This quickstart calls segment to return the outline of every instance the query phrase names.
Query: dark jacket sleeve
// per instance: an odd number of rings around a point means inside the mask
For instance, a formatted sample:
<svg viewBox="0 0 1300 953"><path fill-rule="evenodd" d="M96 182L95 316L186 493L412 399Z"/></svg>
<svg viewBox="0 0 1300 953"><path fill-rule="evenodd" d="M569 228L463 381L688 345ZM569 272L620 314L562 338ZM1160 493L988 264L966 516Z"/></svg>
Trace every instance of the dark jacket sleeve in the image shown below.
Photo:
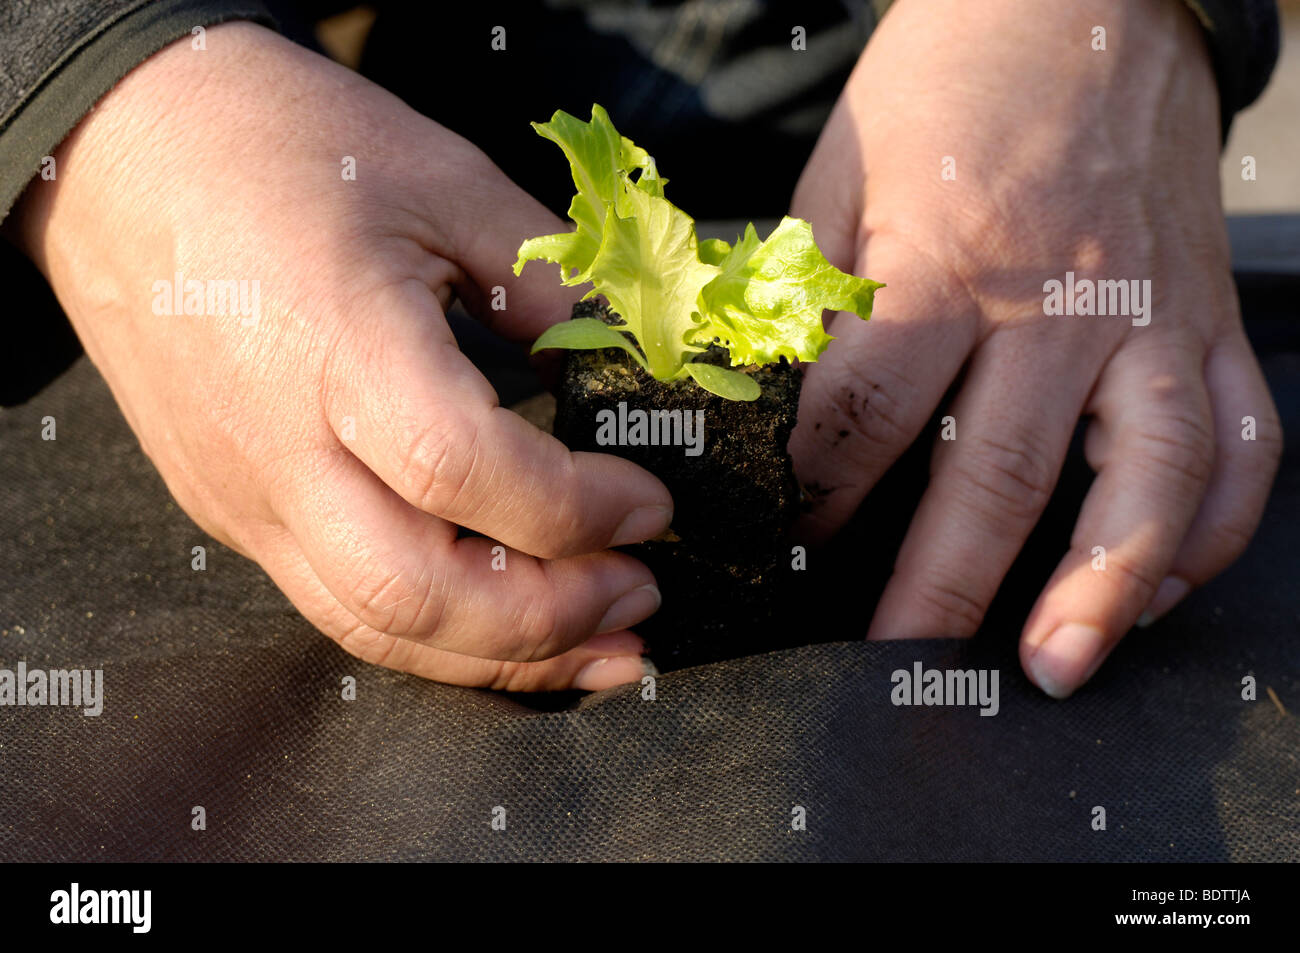
<svg viewBox="0 0 1300 953"><path fill-rule="evenodd" d="M1223 138L1226 142L1233 116L1256 100L1267 84L1279 56L1280 44L1280 24L1276 0L1186 0L1204 28L1213 61L1220 94Z"/></svg>
<svg viewBox="0 0 1300 953"><path fill-rule="evenodd" d="M1255 101L1266 86L1279 57L1280 47L1280 27L1277 0L1184 0L1201 22L1210 49L1220 94L1222 134L1225 143L1234 116ZM878 13L882 15L893 0L872 0Z"/></svg>
<svg viewBox="0 0 1300 953"><path fill-rule="evenodd" d="M271 14L260 0L0 0L0 222L4 219L46 155L50 153L100 97L139 62L192 29L238 18L273 24ZM1221 98L1223 136L1225 140L1233 116L1260 95L1279 56L1279 24L1276 0L1185 0L1201 20L1212 55ZM869 0L878 17L890 4L890 0Z"/></svg>
<svg viewBox="0 0 1300 953"><path fill-rule="evenodd" d="M272 17L259 0L0 0L0 222L5 218L30 180L38 173L42 159L53 151L94 104L135 66L166 45L198 28L237 18L272 24Z"/></svg>

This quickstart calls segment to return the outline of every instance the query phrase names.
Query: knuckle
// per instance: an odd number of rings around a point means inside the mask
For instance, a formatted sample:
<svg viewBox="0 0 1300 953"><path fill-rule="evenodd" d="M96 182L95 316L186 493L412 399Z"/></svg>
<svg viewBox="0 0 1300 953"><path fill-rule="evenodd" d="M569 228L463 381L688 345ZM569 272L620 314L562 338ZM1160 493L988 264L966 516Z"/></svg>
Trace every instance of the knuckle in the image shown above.
<svg viewBox="0 0 1300 953"><path fill-rule="evenodd" d="M514 661L535 661L550 658L562 651L561 641L563 622L558 600L552 590L548 590L536 597L522 601L514 611L510 620L510 630L522 656Z"/></svg>
<svg viewBox="0 0 1300 953"><path fill-rule="evenodd" d="M1160 478L1174 477L1182 482L1198 486L1207 484L1213 471L1216 445L1213 432L1204 420L1184 408L1177 410L1169 409L1155 420L1137 430L1134 437L1136 459Z"/></svg>
<svg viewBox="0 0 1300 953"><path fill-rule="evenodd" d="M443 603L439 593L426 574L415 580L404 570L381 570L363 574L351 589L349 603L358 619L378 632L401 639L413 638L436 632L441 622Z"/></svg>
<svg viewBox="0 0 1300 953"><path fill-rule="evenodd" d="M501 661L493 666L492 673L485 687L493 691L500 691L505 692L526 690L531 687L532 680L528 674L527 663L523 663L508 661Z"/></svg>
<svg viewBox="0 0 1300 953"><path fill-rule="evenodd" d="M1137 602L1144 606L1149 604L1154 597L1161 580L1145 570L1136 562L1131 562L1123 558L1117 553L1112 552L1107 554L1106 570L1102 575L1119 582L1123 587L1134 593ZM1090 553L1090 550L1080 549L1080 554Z"/></svg>
<svg viewBox="0 0 1300 953"><path fill-rule="evenodd" d="M855 369L832 391L831 408L841 423L840 437L851 435L867 445L869 451L898 453L910 443L914 435L907 421L906 408L915 406L916 387L902 377L881 369Z"/></svg>
<svg viewBox="0 0 1300 953"><path fill-rule="evenodd" d="M589 517L591 508L584 500L574 462L570 455L565 455L562 467L549 478L558 489L548 502L547 528L534 545L530 545L531 555L547 560L563 558L583 548L577 544L590 536ZM596 545L602 545L606 540L600 540Z"/></svg>
<svg viewBox="0 0 1300 953"><path fill-rule="evenodd" d="M959 582L936 578L927 578L918 584L915 593L933 622L934 635L946 637L968 637L975 634L983 620L986 608L982 601L968 592Z"/></svg>
<svg viewBox="0 0 1300 953"><path fill-rule="evenodd" d="M494 691L519 692L564 687L559 684L550 670L550 666L540 666L534 662L503 661L496 664L486 687Z"/></svg>
<svg viewBox="0 0 1300 953"><path fill-rule="evenodd" d="M973 437L970 446L953 461L956 474L984 505L993 504L997 517L1010 517L1019 521L1035 521L1047 502L1055 481L1055 467L1033 437L1025 434L1008 442L985 435Z"/></svg>
<svg viewBox="0 0 1300 953"><path fill-rule="evenodd" d="M477 427L469 422L440 420L429 424L413 436L406 444L399 466L398 477L407 499L426 512L441 514L461 509L478 461L479 441Z"/></svg>

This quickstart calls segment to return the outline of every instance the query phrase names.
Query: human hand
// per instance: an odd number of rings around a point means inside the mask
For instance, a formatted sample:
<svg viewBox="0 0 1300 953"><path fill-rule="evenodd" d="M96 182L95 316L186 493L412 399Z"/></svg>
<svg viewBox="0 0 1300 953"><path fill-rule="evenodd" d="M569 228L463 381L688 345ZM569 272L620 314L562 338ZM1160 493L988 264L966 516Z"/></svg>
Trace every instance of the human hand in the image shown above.
<svg viewBox="0 0 1300 953"><path fill-rule="evenodd" d="M605 687L642 678L641 639L625 630L658 608L653 576L641 563L606 547L653 537L671 521L671 499L662 484L642 469L609 455L574 453L497 404L495 392L457 348L443 315L454 292L504 336L530 341L549 324L567 318L573 297L538 272L516 280L509 271L522 238L561 230L559 221L515 186L478 150L362 78L259 27L236 22L208 30L205 52L178 41L136 68L91 112L57 152L57 179L30 185L17 218L20 241L43 270L138 437L180 505L210 534L259 563L308 619L359 658L443 681L513 690ZM241 313L167 313L177 275L211 293L218 281L245 282ZM505 288L508 309L496 313L484 304L495 285ZM198 310L222 311L220 298L199 297ZM345 155L356 157L355 180L343 177ZM457 538L461 526L492 538Z"/></svg>
<svg viewBox="0 0 1300 953"><path fill-rule="evenodd" d="M925 425L951 383L965 370L954 405L955 440L935 440L931 476L867 635L872 639L972 635L1050 496L1079 417L1089 417L1085 455L1097 473L1065 555L1024 624L1019 654L1028 675L1047 694L1064 698L1086 681L1137 619L1157 617L1240 555L1259 521L1281 455L1280 421L1244 333L1232 278L1218 182L1219 116L1214 79L1199 25L1179 0L1090 0L1065 6L1026 1L897 0L865 50L797 186L792 212L808 219L833 264L885 282L868 325L841 314L829 328L840 340L808 371L792 450L801 479L830 490L805 527L814 538L834 532ZM1077 279L1137 279L1145 317L1132 298L1129 316L1048 316L1045 283ZM1094 26L1106 28L1107 50L1093 49ZM1242 439L1246 416L1255 418L1255 440ZM1097 546L1104 547L1104 572L1093 569Z"/></svg>

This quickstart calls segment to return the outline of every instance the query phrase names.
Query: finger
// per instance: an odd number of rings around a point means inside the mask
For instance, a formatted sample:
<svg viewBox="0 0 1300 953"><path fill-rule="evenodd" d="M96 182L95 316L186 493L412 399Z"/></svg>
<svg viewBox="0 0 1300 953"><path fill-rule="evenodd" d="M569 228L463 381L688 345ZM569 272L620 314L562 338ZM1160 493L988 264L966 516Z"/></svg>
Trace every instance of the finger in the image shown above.
<svg viewBox="0 0 1300 953"><path fill-rule="evenodd" d="M1147 626L1169 611L1194 587L1202 585L1220 573L1240 556L1259 525L1282 454L1282 435L1280 418L1258 364L1243 333L1238 329L1221 339L1209 352L1204 370L1213 408L1216 449L1215 465L1206 494L1171 567L1137 624Z"/></svg>
<svg viewBox="0 0 1300 953"><path fill-rule="evenodd" d="M630 682L638 682L647 674L657 674L652 664L642 656L644 642L626 629L598 635L568 651L544 661L522 662L476 658L430 647L383 633L358 621L322 584L289 532L280 530L274 543L259 547L258 560L268 574L307 619L360 660L449 684L508 691L554 691L572 689L595 691Z"/></svg>
<svg viewBox="0 0 1300 953"><path fill-rule="evenodd" d="M271 501L278 518L293 535L314 572L334 597L364 625L389 635L457 653L500 660L530 661L560 654L598 632L628 628L657 610L660 596L648 568L622 553L606 552L545 562L479 537L457 539L455 526L417 510L394 494L357 460L341 448L306 464L272 490Z"/></svg>
<svg viewBox="0 0 1300 953"><path fill-rule="evenodd" d="M441 159L435 184L425 192L427 219L448 224L431 244L437 253L460 266L468 280L457 285L457 291L469 310L493 331L513 340L531 342L552 324L569 319L573 304L581 298L583 290L562 286L556 267L539 264L524 268L518 277L512 272L521 244L529 238L570 231L573 226L559 219L510 180L484 153L462 140Z"/></svg>
<svg viewBox="0 0 1300 953"><path fill-rule="evenodd" d="M858 271L889 285L877 295L871 319L865 323L853 315L837 315L829 329L838 339L819 362L806 367L798 420L789 445L801 484L814 491L814 508L799 525L800 536L815 542L831 534L852 515L865 495L921 431L961 367L975 341L979 315L962 290L894 237L876 236Z"/></svg>
<svg viewBox="0 0 1300 953"><path fill-rule="evenodd" d="M975 633L1006 573L1041 514L1056 483L1074 429L1095 377L1085 369L1079 374L1079 355L1059 346L1056 328L1025 327L991 335L976 353L953 407L948 439L938 439L931 463L932 478L912 521L892 574L875 612L868 635L872 639L969 636Z"/></svg>
<svg viewBox="0 0 1300 953"><path fill-rule="evenodd" d="M1020 645L1021 660L1031 679L1050 696L1065 698L1087 680L1154 597L1159 583L1168 574L1203 496L1213 465L1215 446L1209 401L1202 372L1203 354L1199 344L1182 344L1152 335L1119 350L1103 372L1091 410L1096 416L1087 446L1090 462L1100 471L1085 500L1067 556L1062 560L1027 620Z"/></svg>
<svg viewBox="0 0 1300 953"><path fill-rule="evenodd" d="M337 346L327 372L326 414L338 438L395 492L418 509L499 540L506 545L543 558L558 558L641 541L660 535L671 521L672 499L661 481L634 464L607 454L571 453L563 444L498 404L494 390L456 346L428 289L413 282L375 302L378 318Z"/></svg>

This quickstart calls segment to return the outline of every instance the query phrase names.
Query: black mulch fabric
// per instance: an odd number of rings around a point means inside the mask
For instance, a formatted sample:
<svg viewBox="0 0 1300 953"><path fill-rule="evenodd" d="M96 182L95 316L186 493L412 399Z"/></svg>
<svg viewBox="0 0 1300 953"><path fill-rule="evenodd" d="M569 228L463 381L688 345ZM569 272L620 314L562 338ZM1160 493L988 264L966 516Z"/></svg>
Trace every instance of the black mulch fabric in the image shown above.
<svg viewBox="0 0 1300 953"><path fill-rule="evenodd" d="M1021 675L1014 652L1020 618L1066 541L1068 519L1089 475L1075 459L1050 512L979 637L969 642L819 644L664 674L652 702L631 686L594 695L531 699L443 686L358 663L302 620L257 567L206 537L170 500L92 367L84 359L24 406L0 412L0 667L103 667L105 704L97 719L66 708L0 707L0 860L554 859L1300 860L1300 604L1296 592L1300 460L1291 449L1255 546L1235 567L1151 630L1132 633L1091 685L1065 704L1040 696ZM834 552L813 553L809 568L826 599L792 640L852 639L861 633L923 466L913 459L877 490L859 525ZM918 660L928 667L999 668L1000 712L983 718L975 708L893 707L890 674ZM1300 428L1300 344L1293 320L1269 313L1269 303L1295 299L1274 287L1251 305L1251 328L1292 434ZM190 569L193 545L208 546L207 571ZM1256 676L1260 700L1242 701L1241 679ZM45 415L57 418L57 441L39 439ZM357 700L341 699L341 679L356 676ZM207 830L190 829L195 805L206 809ZM1093 807L1105 807L1107 830L1092 830ZM790 829L794 808L806 809L807 830ZM489 824L495 807L506 808L504 832ZM1291 713L1283 715L1265 693L1268 685Z"/></svg>

